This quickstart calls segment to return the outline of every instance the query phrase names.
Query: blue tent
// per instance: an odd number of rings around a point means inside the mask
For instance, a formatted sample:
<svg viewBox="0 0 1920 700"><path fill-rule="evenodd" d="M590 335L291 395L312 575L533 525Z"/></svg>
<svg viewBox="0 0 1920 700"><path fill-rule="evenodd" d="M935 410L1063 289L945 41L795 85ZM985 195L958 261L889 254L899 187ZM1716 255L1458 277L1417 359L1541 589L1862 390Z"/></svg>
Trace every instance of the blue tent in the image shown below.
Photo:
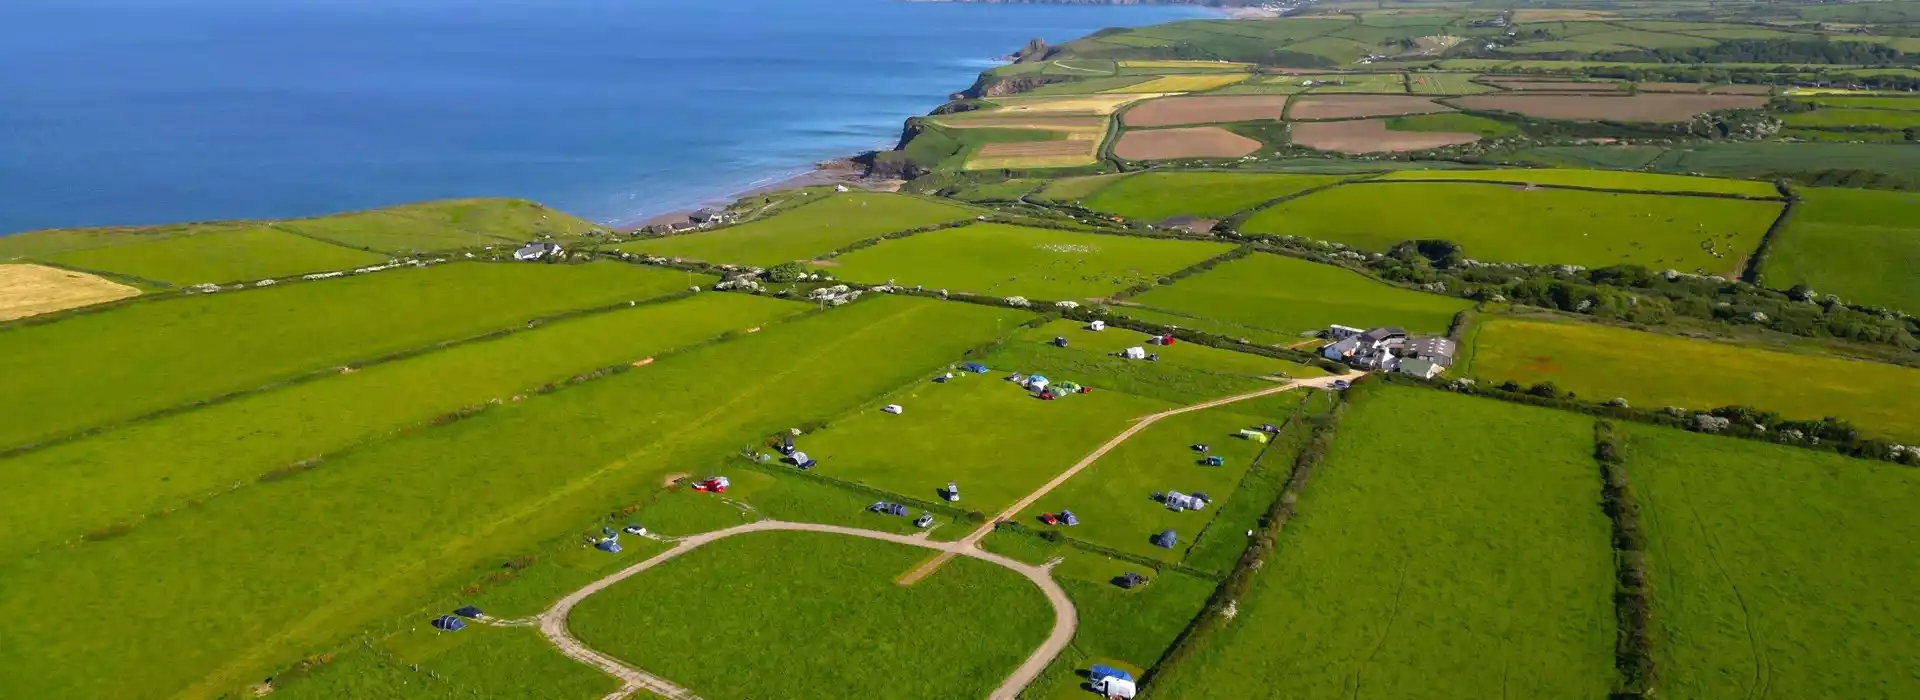
<svg viewBox="0 0 1920 700"><path fill-rule="evenodd" d="M985 374L990 370L982 364L975 362L969 362L962 365L962 370L977 374Z"/></svg>
<svg viewBox="0 0 1920 700"><path fill-rule="evenodd" d="M479 608L470 605L461 607L455 610L453 614L468 618L479 618L483 613Z"/></svg>
<svg viewBox="0 0 1920 700"><path fill-rule="evenodd" d="M1151 543L1156 546L1168 549L1172 549L1177 542L1177 535L1174 530L1169 529L1151 538Z"/></svg>
<svg viewBox="0 0 1920 700"><path fill-rule="evenodd" d="M609 553L620 553L623 549L617 540L608 539L599 541L595 546L596 548Z"/></svg>
<svg viewBox="0 0 1920 700"><path fill-rule="evenodd" d="M1126 671L1113 667L1102 665L1093 665L1090 670L1089 678L1093 683L1106 678L1117 678L1123 680L1131 681L1135 679Z"/></svg>
<svg viewBox="0 0 1920 700"><path fill-rule="evenodd" d="M432 625L434 628L446 631L458 631L464 628L467 623L459 618L451 615L444 615L433 620Z"/></svg>

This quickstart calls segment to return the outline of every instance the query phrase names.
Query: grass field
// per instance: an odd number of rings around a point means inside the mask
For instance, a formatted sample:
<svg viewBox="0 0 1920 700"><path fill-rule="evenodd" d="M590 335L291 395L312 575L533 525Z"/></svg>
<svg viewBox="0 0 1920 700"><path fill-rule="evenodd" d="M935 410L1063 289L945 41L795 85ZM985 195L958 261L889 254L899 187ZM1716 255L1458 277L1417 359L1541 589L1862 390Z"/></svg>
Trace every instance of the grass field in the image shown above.
<svg viewBox="0 0 1920 700"><path fill-rule="evenodd" d="M164 237L149 241L131 241L100 247L72 251L47 257L47 261L78 268L112 273L181 286L203 283L218 283L269 278L312 272L350 269L387 260L387 256L347 248L272 228L247 226L204 231L191 235Z"/></svg>
<svg viewBox="0 0 1920 700"><path fill-rule="evenodd" d="M1127 177L1126 172L1112 174L1083 176L1051 180L1034 195L1034 199L1045 202L1072 202L1092 196L1099 190L1116 181Z"/></svg>
<svg viewBox="0 0 1920 700"><path fill-rule="evenodd" d="M494 340L466 344L125 427L1 460L11 475L0 502L0 560L160 512L178 509L191 499L207 497L303 461L338 453L363 443L389 438L399 428L422 425L459 409L532 393L541 385L604 368L629 363L731 331L740 331L810 308L802 304L744 295L708 294L694 298L621 310L547 325Z"/></svg>
<svg viewBox="0 0 1920 700"><path fill-rule="evenodd" d="M142 292L138 288L108 280L95 275L35 264L0 264L0 322L137 296Z"/></svg>
<svg viewBox="0 0 1920 700"><path fill-rule="evenodd" d="M887 241L837 258L839 278L869 282L896 280L901 284L1001 296L1020 295L1035 299L1056 300L1100 297L1191 265L1229 250L1227 244L1123 237L995 224L978 224Z"/></svg>
<svg viewBox="0 0 1920 700"><path fill-rule="evenodd" d="M1181 562L1219 511L1232 497L1263 445L1236 436L1237 431L1284 420L1238 413L1236 404L1166 418L1143 431L1021 513L1018 521L1032 528L1057 530L1063 535L1163 561ZM1207 494L1214 500L1207 510L1176 513L1150 499L1152 494L1172 491ZM1050 527L1038 520L1041 513L1055 513L1071 509L1080 519L1080 525ZM1219 468L1201 465L1202 455L1189 448L1198 442L1210 445L1210 455L1222 456L1227 463ZM1174 529L1180 536L1174 549L1155 547L1148 539L1165 529Z"/></svg>
<svg viewBox="0 0 1920 700"><path fill-rule="evenodd" d="M419 269L393 270L360 277L131 305L47 324L0 331L0 393L12 399L0 403L0 445L17 445L75 430L114 423L157 410L254 388L324 368L523 324L533 317L667 294L686 285L686 274L610 263L571 266L462 263Z"/></svg>
<svg viewBox="0 0 1920 700"><path fill-rule="evenodd" d="M664 256L768 266L788 261L811 259L855 242L899 231L971 218L975 213L965 208L905 195L861 192L831 195L763 220L712 231L630 242L615 248Z"/></svg>
<svg viewBox="0 0 1920 700"><path fill-rule="evenodd" d="M423 202L367 211L271 222L274 227L351 248L393 254L495 245L517 245L542 234L568 240L603 227L530 201L510 199L464 199ZM260 227L268 222L237 221L153 226L46 230L0 237L0 259L18 257L39 258L80 250ZM288 250L284 245L272 249L283 256Z"/></svg>
<svg viewBox="0 0 1920 700"><path fill-rule="evenodd" d="M1920 616L1920 607L1905 584L1920 567L1912 542L1920 535L1920 519L1911 505L1920 493L1915 470L1821 452L1630 425L1626 456L1640 502L1655 590L1655 647L1662 695L1706 700L1762 697L1910 697L1920 694L1920 681L1906 663L1920 648L1915 626L1895 622Z"/></svg>
<svg viewBox="0 0 1920 700"><path fill-rule="evenodd" d="M1280 334L1295 335L1336 324L1357 326L1398 325L1416 332L1444 332L1455 313L1471 305L1465 300L1399 289L1346 269L1277 255L1257 254L1229 262L1170 286L1156 288L1132 300L1148 307L1226 323L1218 332L1233 335L1232 326L1243 326ZM1207 323L1179 324L1213 330ZM1116 310L1125 316L1129 310L1123 307Z"/></svg>
<svg viewBox="0 0 1920 700"><path fill-rule="evenodd" d="M1823 108L1812 111L1785 115L1784 121L1788 126L1821 128L1842 127L1867 127L1890 130L1902 130L1920 126L1920 112L1879 109Z"/></svg>
<svg viewBox="0 0 1920 700"><path fill-rule="evenodd" d="M1223 218L1275 199L1340 181L1341 176L1321 175L1247 174L1205 172L1148 172L1121 180L1102 189L1081 203L1089 209L1117 214L1128 218L1156 221L1179 215L1192 215L1213 218Z"/></svg>
<svg viewBox="0 0 1920 700"><path fill-rule="evenodd" d="M1824 107L1897 110L1904 111L1920 111L1920 100L1907 97L1816 97L1804 100Z"/></svg>
<svg viewBox="0 0 1920 700"><path fill-rule="evenodd" d="M1920 218L1920 195L1832 188L1808 188L1801 191L1802 200L1797 206L1785 232L1776 240L1762 273L1770 287L1786 288L1805 283L1818 292L1835 294L1850 302L1885 306L1913 312L1920 311L1920 279L1911 273L1920 267L1920 231L1913 227Z"/></svg>
<svg viewBox="0 0 1920 700"><path fill-rule="evenodd" d="M1170 571L1154 572L1132 563L1107 560L1090 553L1066 549L1058 551L1067 560L1056 570L1058 578L1074 602L1080 625L1072 645L1019 697L1040 700L1083 700L1095 696L1085 689L1084 672L1096 663L1141 669L1152 665L1199 611L1216 586L1213 582ZM1145 589L1121 590L1110 583L1112 577L1130 571L1146 574L1153 580Z"/></svg>
<svg viewBox="0 0 1920 700"><path fill-rule="evenodd" d="M274 697L279 700L336 700L342 698L409 698L518 697L570 698L581 700L603 696L619 688L617 681L593 668L562 656L532 628L493 627L475 624L458 633L440 633L428 627L384 641L372 648L354 652L322 665L302 678L276 678Z"/></svg>
<svg viewBox="0 0 1920 700"><path fill-rule="evenodd" d="M1237 614L1177 669L1166 669L1156 687L1169 698L1303 697L1465 697L1603 697L1613 688L1613 583L1608 521L1598 505L1590 418L1425 390L1378 388L1346 414L1329 457L1320 465L1274 553L1236 604Z"/></svg>
<svg viewBox="0 0 1920 700"><path fill-rule="evenodd" d="M1274 375L1315 376L1319 371L1265 358L1183 343L1163 351L1159 362L1127 360L1115 355L1120 347L1142 345L1142 334L1112 329L1098 333L1072 329L1070 324L1051 324L1048 329L1023 332L995 351L986 361L990 366L1057 379L1065 378L1101 391L1116 391L1178 405L1185 405L1270 387L1271 381L1260 378ZM1055 347L1049 342L1057 335L1069 338L1074 344L1067 348Z"/></svg>
<svg viewBox="0 0 1920 700"><path fill-rule="evenodd" d="M1310 91L1315 94L1332 93L1365 93L1402 94L1406 93L1406 83L1399 73L1383 73L1381 74L1359 74L1324 76L1313 85Z"/></svg>
<svg viewBox="0 0 1920 700"><path fill-rule="evenodd" d="M373 623L408 614L502 568L500 563L656 491L668 472L712 469L739 446L780 429L845 413L1012 327L1028 315L986 307L884 296L658 361L648 367L494 407L472 417L358 449L313 468L239 489L111 538L51 549L0 565L0 612L13 621L0 630L0 683L24 697L211 696L266 676ZM124 610L142 610L142 625L127 625ZM87 602L114 599L111 608Z"/></svg>
<svg viewBox="0 0 1920 700"><path fill-rule="evenodd" d="M1292 378L1323 376L1322 370L1255 354L1237 352L1193 343L1178 343L1171 346L1160 346L1152 348L1161 358L1155 364L1162 367L1185 368L1219 374L1251 378L1281 377ZM1090 330L1085 323L1060 318L1036 329L1027 330L1015 336L1015 340L1045 345L1052 349L1085 351L1105 355L1115 355L1127 347L1146 346L1148 335L1139 332L1113 327L1100 331ZM1051 343L1056 337L1068 340L1068 348L1052 348Z"/></svg>
<svg viewBox="0 0 1920 700"><path fill-rule="evenodd" d="M1469 73L1415 73L1410 75L1408 81L1414 94L1429 95L1452 95L1475 94L1495 91L1495 89L1472 81L1480 75Z"/></svg>
<svg viewBox="0 0 1920 700"><path fill-rule="evenodd" d="M587 599L574 612L570 624L585 643L682 684L706 698L763 698L774 687L782 697L976 697L986 695L1045 638L1053 617L1039 590L1016 573L974 559L960 558L911 588L895 585L893 578L927 556L923 550L885 542L810 533L755 533L714 543Z"/></svg>
<svg viewBox="0 0 1920 700"><path fill-rule="evenodd" d="M1034 179L1014 179L1001 182L968 186L951 194L954 198L969 202L998 202L1017 201L1022 196L1032 192L1043 185L1045 181Z"/></svg>
<svg viewBox="0 0 1920 700"><path fill-rule="evenodd" d="M1171 75L1152 79L1146 82L1108 90L1106 92L1153 93L1201 92L1228 86L1248 79L1248 74L1229 73L1220 74Z"/></svg>
<svg viewBox="0 0 1920 700"><path fill-rule="evenodd" d="M1473 115L1452 113L1409 115L1388 117L1385 121L1387 129L1394 131L1467 133L1486 138L1497 138L1518 133L1518 128L1503 122Z"/></svg>
<svg viewBox="0 0 1920 700"><path fill-rule="evenodd" d="M994 514L1049 480L1125 428L1132 419L1170 407L1164 403L1105 389L1052 401L1040 401L1021 387L1002 378L1020 367L996 367L990 375L965 375L943 384L928 382L887 398L905 408L901 415L885 414L876 406L834 421L830 429L795 440L797 445L820 463L817 473L866 484L925 501L939 500L939 490L952 481L960 486L962 498L957 507ZM1052 381L1087 381L1078 376L1051 374Z"/></svg>
<svg viewBox="0 0 1920 700"><path fill-rule="evenodd" d="M1850 420L1865 434L1903 439L1920 437L1920 415L1912 410L1911 398L1920 387L1920 370L1885 364L1812 355L1791 354L1588 324L1482 317L1476 334L1472 374L1487 380L1529 383L1547 381L1595 402L1623 396L1634 406L1653 408L1669 405L1698 410L1744 404L1795 419L1815 419L1834 416Z"/></svg>
<svg viewBox="0 0 1920 700"><path fill-rule="evenodd" d="M1286 234L1345 243L1367 251L1383 251L1402 241L1441 238L1463 245L1469 259L1536 264L1572 264L1593 267L1632 263L1654 268L1733 276L1781 210L1778 203L1719 199L1548 189L1527 190L1503 185L1455 183L1410 183L1385 185L1351 185L1317 193L1266 209L1247 220L1242 229L1257 233ZM1472 221L1474 225L1434 226L1445 221Z"/></svg>
<svg viewBox="0 0 1920 700"><path fill-rule="evenodd" d="M1505 169L1501 170L1394 171L1383 176L1384 180L1444 180L1498 182L1547 186L1562 186L1659 193L1697 193L1734 195L1757 198L1780 198L1780 193L1771 183L1754 181L1629 172L1569 169Z"/></svg>

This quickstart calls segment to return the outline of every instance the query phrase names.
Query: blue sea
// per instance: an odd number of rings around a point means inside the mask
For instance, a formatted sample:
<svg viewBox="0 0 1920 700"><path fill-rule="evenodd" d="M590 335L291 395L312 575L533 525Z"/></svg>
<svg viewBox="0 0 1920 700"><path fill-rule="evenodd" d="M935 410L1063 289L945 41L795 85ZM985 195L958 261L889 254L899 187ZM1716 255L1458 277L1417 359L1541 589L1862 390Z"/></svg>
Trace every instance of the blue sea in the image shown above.
<svg viewBox="0 0 1920 700"><path fill-rule="evenodd" d="M231 218L286 218L438 198L503 195L534 199L592 219L624 225L806 171L815 162L894 144L903 118L929 110L1034 36L1060 43L1108 26L1140 25L1209 15L1205 9L1170 6L989 5L855 0L6 0L0 3L0 233L52 227L140 224Z"/></svg>

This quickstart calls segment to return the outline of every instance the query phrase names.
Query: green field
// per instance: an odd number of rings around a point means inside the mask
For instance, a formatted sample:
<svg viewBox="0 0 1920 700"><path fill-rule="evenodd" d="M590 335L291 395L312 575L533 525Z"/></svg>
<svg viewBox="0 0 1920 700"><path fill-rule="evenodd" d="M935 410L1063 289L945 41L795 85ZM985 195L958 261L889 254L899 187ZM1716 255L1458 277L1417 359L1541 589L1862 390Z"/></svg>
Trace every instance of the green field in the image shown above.
<svg viewBox="0 0 1920 700"><path fill-rule="evenodd" d="M1130 439L1020 514L1018 522L1036 529L1055 529L1065 536L1164 561L1180 563L1223 506L1236 495L1238 486L1264 445L1236 436L1238 430L1285 422L1282 418L1239 413L1237 404L1182 414L1163 419ZM1208 494L1213 500L1207 510L1176 513L1149 498L1153 494L1171 491ZM1056 513L1070 509L1080 518L1080 525L1049 527L1038 520L1041 513ZM1153 546L1148 539L1165 529L1174 529L1180 537L1174 549ZM1201 465L1203 455L1189 448L1197 442L1210 445L1209 454L1223 457L1227 463L1219 468Z"/></svg>
<svg viewBox="0 0 1920 700"><path fill-rule="evenodd" d="M1784 121L1788 126L1819 128L1846 127L1865 127L1890 130L1902 130L1920 126L1920 112L1913 112L1883 109L1822 108L1812 111L1786 115Z"/></svg>
<svg viewBox="0 0 1920 700"><path fill-rule="evenodd" d="M1787 228L1775 242L1762 273L1770 287L1787 288L1801 283L1811 286L1816 292L1835 294L1850 302L1890 307L1910 311L1920 310L1920 280L1912 272L1920 267L1920 231L1915 228L1920 219L1920 195L1830 188L1809 188L1801 191L1802 200L1797 206Z"/></svg>
<svg viewBox="0 0 1920 700"><path fill-rule="evenodd" d="M273 228L355 249L399 255L414 252L485 246L516 245L545 234L560 239L576 238L601 229L599 225L530 201L509 199L462 199L426 202L312 218L269 222ZM80 250L147 242L157 239L222 233L267 226L268 222L239 221L152 226L46 230L0 237L0 258L22 257L39 258ZM180 265L190 246L161 248L166 259ZM281 242L268 250L283 258L295 250ZM287 260L274 260L272 264L285 265ZM211 280L191 279L190 284Z"/></svg>
<svg viewBox="0 0 1920 700"><path fill-rule="evenodd" d="M894 232L972 218L973 210L907 195L862 192L832 195L763 220L712 231L641 240L615 246L620 250L664 256L768 266L794 260L804 260L827 254L849 244Z"/></svg>
<svg viewBox="0 0 1920 700"><path fill-rule="evenodd" d="M1333 76L1327 76L1313 86L1310 91L1315 94L1330 93L1359 93L1406 94L1406 85L1401 75L1396 73L1388 74L1360 74Z"/></svg>
<svg viewBox="0 0 1920 700"><path fill-rule="evenodd" d="M708 698L763 698L773 688L782 697L978 697L989 693L1045 638L1053 618L1039 590L1018 574L979 560L959 558L914 587L897 586L892 579L927 557L924 550L883 542L816 533L754 533L711 544L587 599L572 613L571 626L586 644L668 678Z"/></svg>
<svg viewBox="0 0 1920 700"><path fill-rule="evenodd" d="M1041 329L1023 332L988 356L987 365L1025 373L1038 373L1051 378L1066 378L1101 391L1115 391L1182 405L1250 392L1271 386L1270 375L1317 376L1319 370L1256 356L1190 344L1153 348L1161 356L1159 361L1128 360L1117 356L1119 348L1144 345L1142 334L1113 328L1100 332L1073 329L1071 322L1057 322ZM1050 341L1056 336L1068 338L1072 344L1066 348L1055 347Z"/></svg>
<svg viewBox="0 0 1920 700"><path fill-rule="evenodd" d="M274 697L278 700L337 700L341 698L444 698L499 697L588 698L602 697L618 688L619 682L593 668L563 656L532 628L491 627L475 624L457 633L442 633L426 627L320 665L314 672L297 678L276 677Z"/></svg>
<svg viewBox="0 0 1920 700"><path fill-rule="evenodd" d="M0 500L0 559L170 510L306 460L332 455L470 406L532 393L541 385L612 366L619 366L732 331L738 332L811 307L800 304L735 294L708 294L694 298L627 309L544 325L537 329L445 349L124 427L0 460L11 476Z"/></svg>
<svg viewBox="0 0 1920 700"><path fill-rule="evenodd" d="M1137 238L995 224L977 224L884 242L837 258L837 277L866 282L896 281L900 284L997 296L1019 295L1042 300L1080 299L1104 296L1192 265L1231 249L1224 243Z"/></svg>
<svg viewBox="0 0 1920 700"><path fill-rule="evenodd" d="M1085 689L1084 671L1096 663L1141 669L1152 665L1199 611L1216 586L1213 582L1171 571L1154 572L1132 563L1109 560L1075 550L1059 550L1066 561L1056 569L1056 577L1074 602L1080 623L1072 645L1019 697L1046 700L1084 700L1095 696ZM1112 578L1130 570L1153 578L1145 589L1121 590L1111 583Z"/></svg>
<svg viewBox="0 0 1920 700"><path fill-rule="evenodd" d="M1443 238L1464 247L1467 257L1478 260L1535 264L1568 264L1596 267L1633 263L1653 268L1734 276L1780 211L1780 204L1726 199L1547 189L1526 190L1504 185L1437 182L1350 185L1319 192L1266 209L1252 217L1241 227L1248 232L1292 235L1343 243L1368 251L1383 251L1402 241ZM1458 222L1436 228L1439 222Z"/></svg>
<svg viewBox="0 0 1920 700"><path fill-rule="evenodd" d="M355 250L267 227L238 227L215 230L205 230L189 235L162 237L149 241L131 241L47 256L45 260L74 268L113 273L181 286L254 280L313 272L351 269L387 260L386 256Z"/></svg>
<svg viewBox="0 0 1920 700"><path fill-rule="evenodd" d="M1613 573L1608 521L1599 507L1590 418L1427 390L1376 387L1345 416L1329 457L1320 464L1274 552L1236 603L1237 614L1178 667L1164 668L1155 688L1167 698L1310 697L1604 697L1613 688Z"/></svg>
<svg viewBox="0 0 1920 700"><path fill-rule="evenodd" d="M1038 201L1056 203L1072 202L1087 198L1113 182L1128 177L1127 173L1116 173L1103 175L1083 176L1051 180L1036 193L1033 198Z"/></svg>
<svg viewBox="0 0 1920 700"><path fill-rule="evenodd" d="M1334 324L1357 326L1399 325L1416 332L1443 332L1455 314L1471 305L1469 301L1396 288L1343 268L1271 254L1255 254L1165 287L1158 287L1131 300L1144 306L1192 317L1195 321L1181 325L1232 335L1238 327L1289 335L1318 330ZM1118 306L1115 311L1125 316L1132 310Z"/></svg>
<svg viewBox="0 0 1920 700"><path fill-rule="evenodd" d="M1908 468L1780 446L1630 425L1626 459L1639 498L1654 589L1655 652L1662 696L1703 699L1913 697L1920 693L1920 681L1906 661L1920 651L1920 633L1905 621L1920 615L1920 606L1905 584L1920 570L1920 558L1912 544L1920 535L1920 519L1912 505L1920 495L1920 478Z"/></svg>
<svg viewBox="0 0 1920 700"><path fill-rule="evenodd" d="M1149 348L1159 356L1156 367L1189 369L1217 374L1254 378L1280 377L1295 378L1322 376L1320 369L1259 355L1238 352L1192 343L1178 343L1171 346L1158 346ZM1057 350L1073 350L1103 355L1116 355L1126 347L1148 346L1146 334L1111 326L1101 331L1093 331L1084 323L1063 319L1020 333L1014 340L1044 345ZM1064 337L1069 343L1068 348L1052 348L1051 340Z"/></svg>
<svg viewBox="0 0 1920 700"><path fill-rule="evenodd" d="M684 273L608 263L573 266L459 263L424 269L394 270L358 277L129 305L48 324L0 331L0 394L26 399L0 405L0 445L17 445L84 428L108 425L151 412L289 379L317 370L524 324L533 317L665 295L687 284Z"/></svg>
<svg viewBox="0 0 1920 700"><path fill-rule="evenodd" d="M1105 389L1052 401L1041 401L1016 384L1002 380L1013 368L998 368L986 375L957 374L955 380L944 384L929 382L886 397L905 408L901 415L890 415L873 406L833 422L830 429L795 440L799 447L820 463L815 472L927 501L939 500L939 491L951 481L960 485L962 500L955 505L969 510L994 514L1035 489L1126 428L1130 420L1171 407L1165 403ZM1053 381L1083 381L1076 376L1048 375Z"/></svg>
<svg viewBox="0 0 1920 700"><path fill-rule="evenodd" d="M1391 172L1380 178L1386 180L1444 180L1498 182L1547 186L1564 186L1641 192L1722 194L1758 198L1779 198L1781 193L1770 183L1754 181L1629 172L1564 169L1507 169L1503 170L1457 170L1435 171L1408 170Z"/></svg>
<svg viewBox="0 0 1920 700"><path fill-rule="evenodd" d="M1920 414L1912 410L1911 398L1920 387L1920 370L1880 363L1779 352L1594 325L1486 317L1479 321L1474 344L1472 374L1486 380L1531 383L1546 381L1594 402L1620 397L1641 408L1671 406L1699 410L1739 404L1776 412L1792 419L1820 419L1832 415L1851 421L1865 434L1904 439L1920 437Z"/></svg>
<svg viewBox="0 0 1920 700"><path fill-rule="evenodd" d="M954 198L969 202L1003 202L1016 201L1025 195L1040 187L1045 181L1030 179L1014 179L1001 182L976 185L967 187L953 193Z"/></svg>
<svg viewBox="0 0 1920 700"><path fill-rule="evenodd" d="M1821 96L1808 98L1801 100L1825 107L1896 110L1905 111L1920 111L1920 100L1906 97L1861 97Z"/></svg>
<svg viewBox="0 0 1920 700"><path fill-rule="evenodd" d="M463 584L500 571L502 562L658 490L665 473L712 469L739 447L780 429L845 413L986 341L1026 317L1009 310L884 296L661 360L643 368L493 407L469 418L360 447L314 468L252 483L109 538L57 547L0 564L0 612L13 621L0 630L0 682L24 697L211 696L269 675L372 624L415 613L426 600L446 600ZM127 625L125 610L141 610L141 625Z"/></svg>
<svg viewBox="0 0 1920 700"><path fill-rule="evenodd" d="M1087 208L1142 220L1158 221L1178 215L1191 215L1212 218L1224 218L1269 201L1340 181L1341 176L1323 175L1246 174L1211 172L1148 172L1117 181L1082 201Z"/></svg>

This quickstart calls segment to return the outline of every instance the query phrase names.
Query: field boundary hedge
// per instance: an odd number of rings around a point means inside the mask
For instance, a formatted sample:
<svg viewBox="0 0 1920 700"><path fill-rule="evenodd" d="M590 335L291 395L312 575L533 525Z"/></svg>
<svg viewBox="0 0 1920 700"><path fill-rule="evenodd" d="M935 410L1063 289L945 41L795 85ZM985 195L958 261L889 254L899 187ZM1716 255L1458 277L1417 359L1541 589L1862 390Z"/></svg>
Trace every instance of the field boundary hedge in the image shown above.
<svg viewBox="0 0 1920 700"><path fill-rule="evenodd" d="M1237 231L1246 220L1264 210L1280 204L1348 184L1361 182L1384 175L1388 171L1383 171L1367 173L1299 191L1271 199L1229 216L1216 225L1216 229ZM1288 106L1289 110L1293 101L1289 100Z"/></svg>
<svg viewBox="0 0 1920 700"><path fill-rule="evenodd" d="M1595 460L1601 471L1603 505L1611 524L1616 579L1614 595L1617 631L1615 659L1621 690L1612 696L1615 700L1635 700L1655 696L1658 675L1653 654L1652 589L1645 534L1641 526L1639 501L1626 472L1623 438L1612 423L1603 419L1595 422Z"/></svg>
<svg viewBox="0 0 1920 700"><path fill-rule="evenodd" d="M1250 467L1242 476L1236 487L1234 498L1245 492L1249 485L1266 473L1265 461L1276 446L1284 443L1278 436L1294 430L1299 430L1301 414L1306 410L1306 404L1313 399L1310 392L1307 398L1295 406L1293 410L1279 427L1279 432L1263 446L1253 460ZM1198 548L1219 522L1218 515L1209 520L1194 537L1194 547Z"/></svg>
<svg viewBox="0 0 1920 700"><path fill-rule="evenodd" d="M1242 244L1219 255L1203 260L1188 267L1172 272L1153 281L1141 283L1121 290L1109 296L1109 300L1122 300L1148 291L1156 287L1171 285L1188 277L1208 271L1220 264L1247 257L1255 251L1251 244Z"/></svg>
<svg viewBox="0 0 1920 700"><path fill-rule="evenodd" d="M1330 413L1315 420L1313 432L1297 455L1286 488L1270 507L1256 529L1255 536L1234 568L1216 589L1202 610L1180 634L1161 657L1141 678L1140 698L1152 698L1169 673L1178 673L1195 651L1232 619L1225 614L1249 591L1254 576L1278 546L1278 538L1295 513L1295 506L1310 482L1313 473L1330 451L1340 420L1346 409L1369 392L1366 382L1348 390Z"/></svg>
<svg viewBox="0 0 1920 700"><path fill-rule="evenodd" d="M1763 235L1754 252L1746 260L1747 265L1740 278L1743 282L1764 287L1764 268L1771 254L1771 250L1790 223L1797 204L1800 200L1798 194L1784 181L1776 181L1775 186L1782 194L1785 204L1782 210Z"/></svg>

